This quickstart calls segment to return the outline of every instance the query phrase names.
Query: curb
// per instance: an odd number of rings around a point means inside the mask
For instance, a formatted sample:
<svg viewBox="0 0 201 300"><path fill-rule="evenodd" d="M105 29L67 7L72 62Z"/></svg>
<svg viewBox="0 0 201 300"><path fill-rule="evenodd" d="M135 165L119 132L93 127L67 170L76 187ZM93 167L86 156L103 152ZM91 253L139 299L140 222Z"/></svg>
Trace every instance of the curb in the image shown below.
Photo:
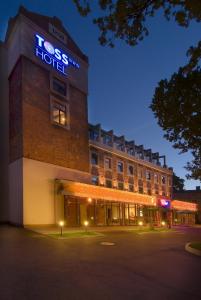
<svg viewBox="0 0 201 300"><path fill-rule="evenodd" d="M198 256L201 256L201 251L197 249L195 249L190 246L191 244L191 242L187 243L185 246L185 250L190 253Z"/></svg>

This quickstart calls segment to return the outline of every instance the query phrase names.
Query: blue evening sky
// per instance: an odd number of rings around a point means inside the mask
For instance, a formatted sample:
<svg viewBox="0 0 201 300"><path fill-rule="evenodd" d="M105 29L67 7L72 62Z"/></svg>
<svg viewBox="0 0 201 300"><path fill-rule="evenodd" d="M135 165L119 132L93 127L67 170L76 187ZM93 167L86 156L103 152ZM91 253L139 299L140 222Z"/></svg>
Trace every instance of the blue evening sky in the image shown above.
<svg viewBox="0 0 201 300"><path fill-rule="evenodd" d="M52 16L56 16L61 19L64 25L77 44L89 58L90 65L89 72L89 121L94 124L101 123L103 128L108 130L112 128L117 135L124 135L129 140L134 139L137 144L142 144L147 148L152 148L153 151L166 155L168 166L172 166L176 174L181 177L185 178L186 170L183 168L187 161L191 159L190 154L185 154L179 155L177 150L173 149L170 143L163 138L163 133L157 124L152 112L149 108L154 90L157 84L160 79L167 78L182 65L187 61L186 52L189 46L197 43L200 38L200 23L192 23L188 29L181 28L174 23L165 21L160 15L150 20L149 21L149 27L150 35L136 47L132 48L119 41L114 49L100 46L97 41L99 32L95 25L93 25L91 17L87 18L80 17L76 10L74 5L71 0L66 0L56 1L50 0L46 1L42 0L26 0L22 1L16 0L0 1L0 39L4 39L4 37L9 17L14 16L17 12L19 5L23 5L28 9L41 14ZM187 189L192 189L201 182L190 180L186 180L185 184Z"/></svg>

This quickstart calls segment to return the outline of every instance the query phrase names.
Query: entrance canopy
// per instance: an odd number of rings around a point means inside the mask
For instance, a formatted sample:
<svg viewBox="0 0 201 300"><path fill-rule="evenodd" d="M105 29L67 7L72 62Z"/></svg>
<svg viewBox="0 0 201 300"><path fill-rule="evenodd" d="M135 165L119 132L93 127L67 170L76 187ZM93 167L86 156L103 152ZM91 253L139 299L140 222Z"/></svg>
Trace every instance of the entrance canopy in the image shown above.
<svg viewBox="0 0 201 300"><path fill-rule="evenodd" d="M182 201L178 200L172 200L172 208L176 210L182 211L186 211L195 212L197 211L197 204L189 202Z"/></svg>
<svg viewBox="0 0 201 300"><path fill-rule="evenodd" d="M142 194L125 191L98 186L87 184L76 182L65 180L60 180L60 184L61 182L63 187L62 192L63 195L68 195L87 198L99 199L111 201L127 202L144 205L151 206L156 206L157 204L157 200L155 196L146 195Z"/></svg>

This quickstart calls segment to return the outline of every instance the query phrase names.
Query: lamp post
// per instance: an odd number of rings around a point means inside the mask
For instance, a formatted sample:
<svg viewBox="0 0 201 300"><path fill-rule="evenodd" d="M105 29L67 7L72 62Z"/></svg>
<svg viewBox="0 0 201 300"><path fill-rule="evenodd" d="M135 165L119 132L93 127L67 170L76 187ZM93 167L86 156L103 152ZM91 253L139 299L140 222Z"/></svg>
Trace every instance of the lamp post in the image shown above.
<svg viewBox="0 0 201 300"><path fill-rule="evenodd" d="M87 232L87 228L89 224L90 223L86 220L85 222L84 220L85 232Z"/></svg>
<svg viewBox="0 0 201 300"><path fill-rule="evenodd" d="M139 221L138 224L140 227L140 229L142 229L143 223L142 221Z"/></svg>
<svg viewBox="0 0 201 300"><path fill-rule="evenodd" d="M60 230L62 231L60 231L61 237L63 233L64 221L60 220L62 221L59 221Z"/></svg>
<svg viewBox="0 0 201 300"><path fill-rule="evenodd" d="M162 221L161 224L163 227L166 225L165 221Z"/></svg>

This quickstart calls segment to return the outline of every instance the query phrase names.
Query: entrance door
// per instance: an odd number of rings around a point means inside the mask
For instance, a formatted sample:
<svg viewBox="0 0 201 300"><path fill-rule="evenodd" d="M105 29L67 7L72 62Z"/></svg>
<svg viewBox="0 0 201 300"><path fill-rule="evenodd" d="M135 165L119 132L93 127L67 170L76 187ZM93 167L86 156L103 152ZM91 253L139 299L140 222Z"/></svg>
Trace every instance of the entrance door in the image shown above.
<svg viewBox="0 0 201 300"><path fill-rule="evenodd" d="M79 218L80 213L79 210L79 204L78 199L75 198L65 197L65 205L64 210L65 218L67 226L79 226Z"/></svg>
<svg viewBox="0 0 201 300"><path fill-rule="evenodd" d="M107 225L111 225L112 221L112 209L111 205L107 205L106 207L106 211Z"/></svg>

